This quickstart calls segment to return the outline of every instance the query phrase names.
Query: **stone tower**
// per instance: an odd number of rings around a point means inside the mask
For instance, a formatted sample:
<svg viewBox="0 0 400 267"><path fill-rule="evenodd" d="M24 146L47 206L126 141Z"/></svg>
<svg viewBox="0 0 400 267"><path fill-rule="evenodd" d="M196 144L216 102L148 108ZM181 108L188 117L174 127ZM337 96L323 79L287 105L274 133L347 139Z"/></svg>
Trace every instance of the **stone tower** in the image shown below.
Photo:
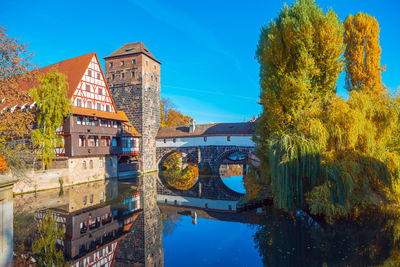
<svg viewBox="0 0 400 267"><path fill-rule="evenodd" d="M117 109L124 111L135 127L142 136L140 146L140 162L141 170L146 173L157 169L156 156L156 137L160 124L160 67L161 63L157 60L141 42L136 42L124 45L113 53L105 58L105 73L107 81Z"/></svg>

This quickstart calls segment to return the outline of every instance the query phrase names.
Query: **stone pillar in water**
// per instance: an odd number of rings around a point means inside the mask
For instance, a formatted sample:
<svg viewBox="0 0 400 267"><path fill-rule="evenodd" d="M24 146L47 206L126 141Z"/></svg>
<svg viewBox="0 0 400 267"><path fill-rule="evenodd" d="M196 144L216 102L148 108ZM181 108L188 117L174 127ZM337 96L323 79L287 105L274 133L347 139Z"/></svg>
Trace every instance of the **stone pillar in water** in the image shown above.
<svg viewBox="0 0 400 267"><path fill-rule="evenodd" d="M13 266L13 184L18 181L6 176L0 175L0 266Z"/></svg>

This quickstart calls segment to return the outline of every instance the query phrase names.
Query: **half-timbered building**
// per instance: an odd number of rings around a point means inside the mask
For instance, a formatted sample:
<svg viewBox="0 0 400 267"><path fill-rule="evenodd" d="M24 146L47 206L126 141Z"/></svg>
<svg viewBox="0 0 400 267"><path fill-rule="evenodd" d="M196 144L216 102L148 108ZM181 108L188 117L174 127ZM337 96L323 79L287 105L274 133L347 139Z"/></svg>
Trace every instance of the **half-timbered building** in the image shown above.
<svg viewBox="0 0 400 267"><path fill-rule="evenodd" d="M139 140L140 136L123 111L117 110L106 81L96 53L91 53L70 59L39 69L39 74L42 75L54 69L65 75L68 85L67 96L71 101L73 106L71 114L64 119L63 126L57 129L58 134L63 135L65 147L56 149L56 158L52 168L60 170L60 175L64 180L68 184L96 179L112 178L118 176L118 166L120 166L120 172L132 172L138 169ZM3 101L1 110L11 112L16 108L34 107L35 103L25 103L19 106ZM38 86L38 80L21 85L21 89L26 90Z"/></svg>

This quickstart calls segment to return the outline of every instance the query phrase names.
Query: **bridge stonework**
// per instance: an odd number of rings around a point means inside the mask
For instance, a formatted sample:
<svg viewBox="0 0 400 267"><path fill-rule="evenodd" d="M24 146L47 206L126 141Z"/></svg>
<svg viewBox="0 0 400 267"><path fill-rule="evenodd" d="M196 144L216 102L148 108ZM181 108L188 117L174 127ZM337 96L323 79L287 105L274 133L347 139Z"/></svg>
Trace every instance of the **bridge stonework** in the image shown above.
<svg viewBox="0 0 400 267"><path fill-rule="evenodd" d="M243 195L232 190L225 185L219 176L219 167L222 163L226 163L226 158L231 154L237 152L243 153L249 155L253 155L255 151L255 147L229 146L200 146L196 147L157 147L156 152L157 161L159 168L164 160L173 152L181 152L189 155L191 159L198 163L200 167L205 163L209 164L213 172L212 176L206 178L200 177L197 183L189 190L183 191L175 189L168 185L163 179L159 177L157 183L157 193L163 195L170 195L194 197L222 200L239 200Z"/></svg>

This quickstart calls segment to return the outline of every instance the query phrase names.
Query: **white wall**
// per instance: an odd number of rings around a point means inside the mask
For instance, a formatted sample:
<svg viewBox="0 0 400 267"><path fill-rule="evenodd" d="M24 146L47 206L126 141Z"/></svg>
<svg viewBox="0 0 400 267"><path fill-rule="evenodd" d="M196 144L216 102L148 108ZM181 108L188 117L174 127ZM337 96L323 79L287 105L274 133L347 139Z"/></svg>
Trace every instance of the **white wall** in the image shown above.
<svg viewBox="0 0 400 267"><path fill-rule="evenodd" d="M156 147L186 147L209 146L249 146L254 147L255 145L250 136L230 136L230 141L227 141L227 136L207 136L207 140L205 142L203 137L187 137L175 138L175 142L173 142L173 138L166 138L164 143L164 139L156 139Z"/></svg>

